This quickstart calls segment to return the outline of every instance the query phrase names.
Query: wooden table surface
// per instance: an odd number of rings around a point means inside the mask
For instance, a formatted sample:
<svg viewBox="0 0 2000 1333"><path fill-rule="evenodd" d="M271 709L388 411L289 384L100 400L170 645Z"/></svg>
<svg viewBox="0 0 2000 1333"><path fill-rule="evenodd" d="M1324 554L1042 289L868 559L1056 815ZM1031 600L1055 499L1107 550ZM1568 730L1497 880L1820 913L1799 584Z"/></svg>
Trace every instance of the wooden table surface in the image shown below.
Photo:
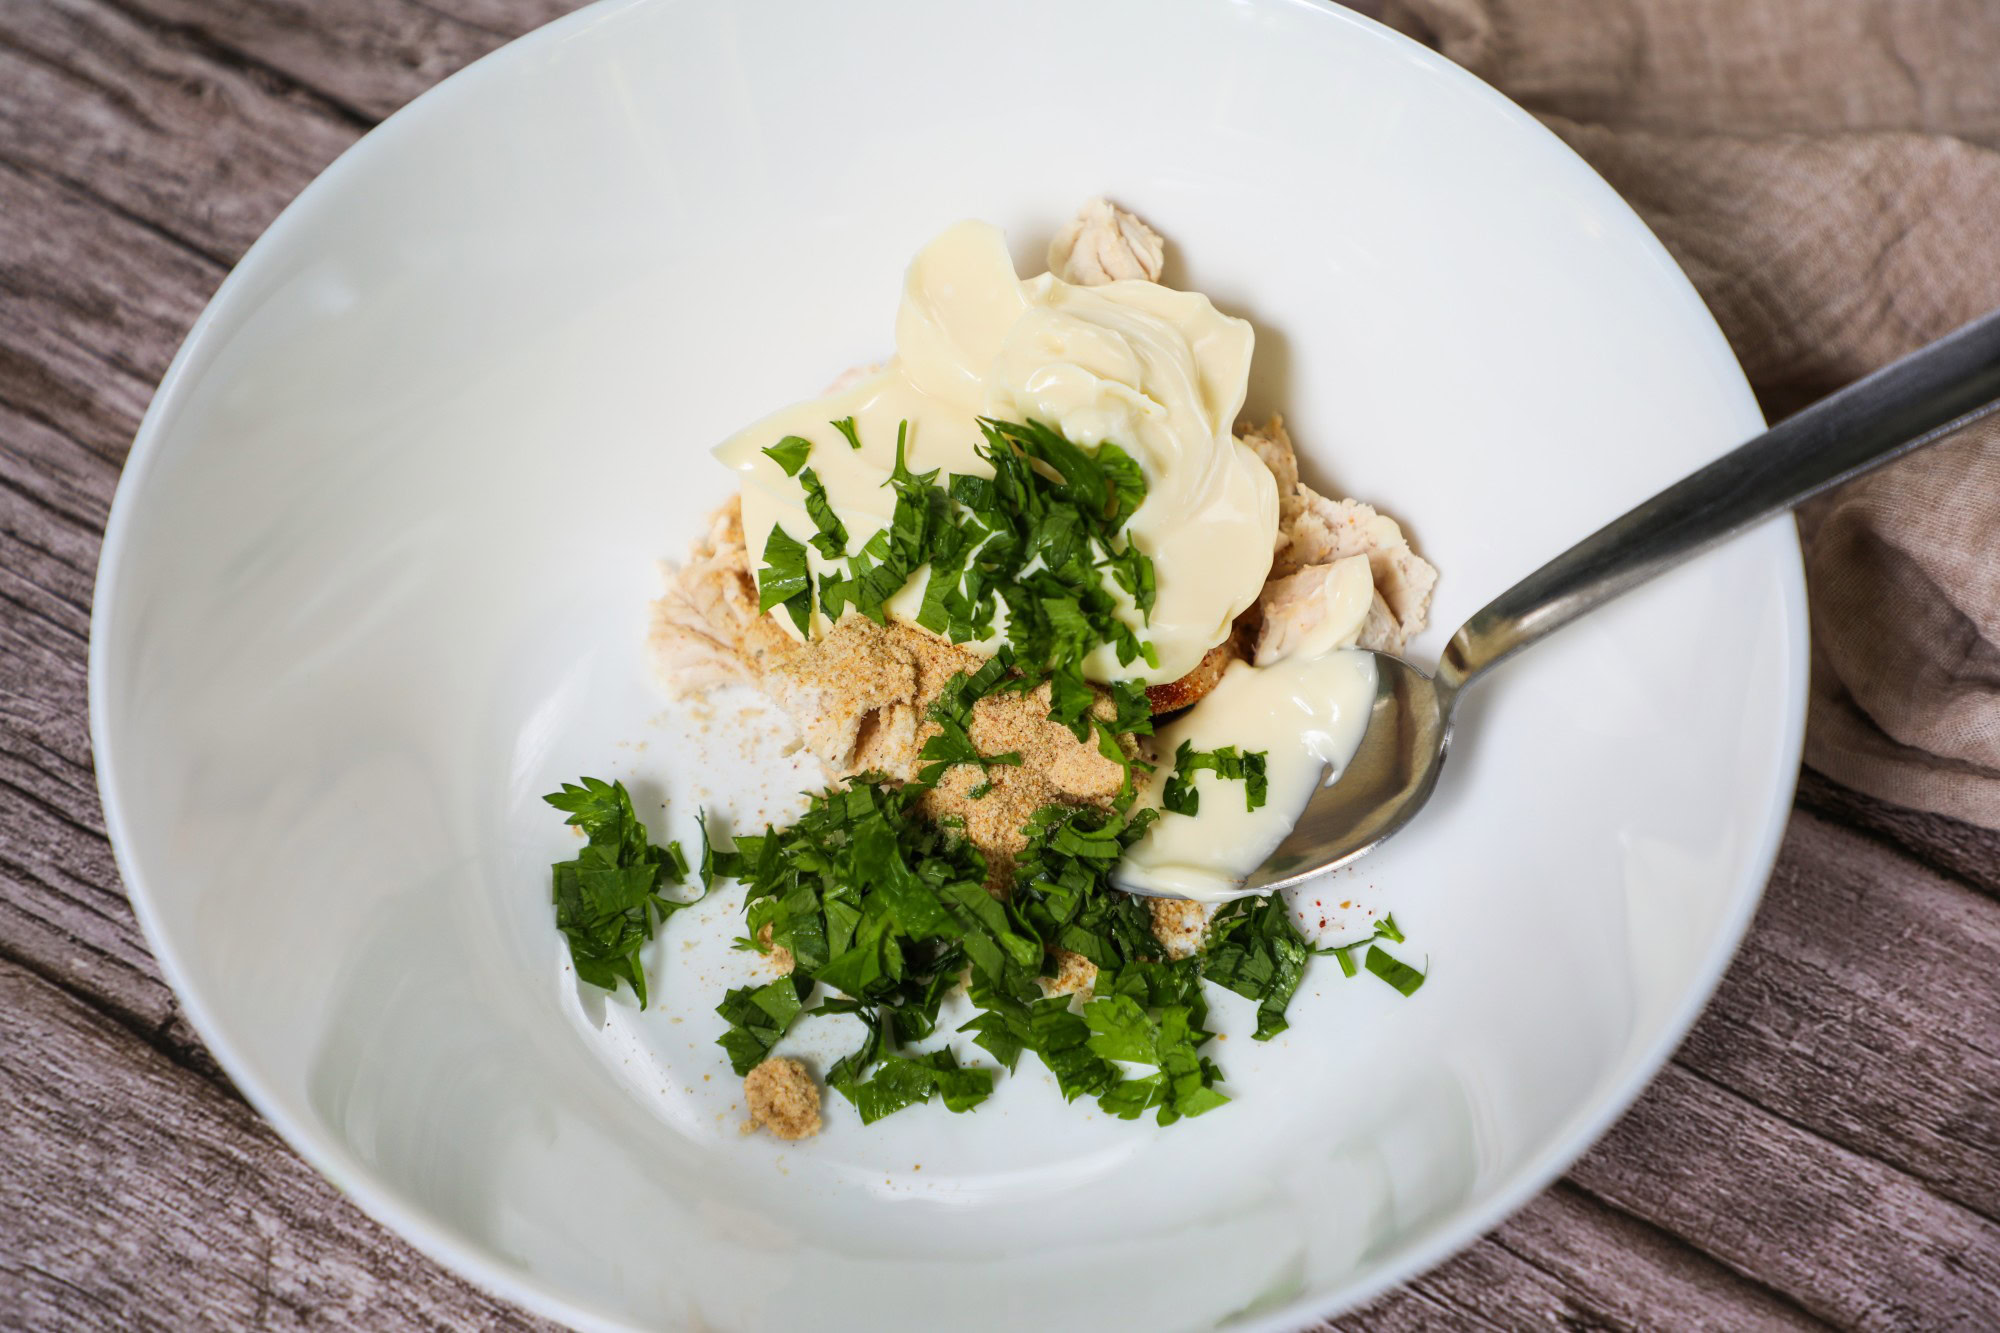
<svg viewBox="0 0 2000 1333"><path fill-rule="evenodd" d="M0 0L0 1328L529 1326L537 1323L440 1269L368 1219L293 1156L230 1087L183 1018L136 927L105 839L86 728L85 663L93 573L110 498L138 419L177 345L231 264L300 188L371 125L447 73L570 7L564 0ZM1807 772L1772 885L1747 943L1693 1034L1634 1109L1567 1177L1462 1255L1337 1323L1352 1330L1428 1327L1996 1329L2000 1316L2000 834L1877 804Z"/></svg>

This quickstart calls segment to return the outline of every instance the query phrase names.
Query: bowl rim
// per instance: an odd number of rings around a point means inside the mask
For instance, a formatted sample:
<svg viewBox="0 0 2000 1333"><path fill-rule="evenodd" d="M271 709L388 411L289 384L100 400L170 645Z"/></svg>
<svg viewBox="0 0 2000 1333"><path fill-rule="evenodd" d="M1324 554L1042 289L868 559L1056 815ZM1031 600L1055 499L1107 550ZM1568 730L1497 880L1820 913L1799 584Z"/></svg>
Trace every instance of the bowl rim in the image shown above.
<svg viewBox="0 0 2000 1333"><path fill-rule="evenodd" d="M189 366L205 352L216 324L324 193L336 191L413 118L437 101L471 96L571 33L659 0L598 0L496 48L422 92L346 148L280 212L219 285L179 347L144 413L113 495L94 582L87 676L89 726L98 790L114 860L149 948L193 1028L236 1088L287 1146L371 1218L463 1280L544 1318L578 1328L623 1330L638 1327L581 1297L504 1264L386 1184L333 1141L285 1114L253 1062L237 1050L198 994L153 909L145 877L128 847L115 750L106 704L111 671L106 630L119 613L118 578L135 511L158 460L166 421L176 412ZM1758 843L1746 858L1730 903L1689 986L1652 1043L1627 1058L1624 1078L1579 1105L1566 1125L1487 1200L1437 1226L1367 1276L1226 1323L1252 1333L1287 1333L1304 1323L1355 1309L1473 1244L1545 1190L1602 1137L1654 1080L1710 1001L1755 916L1785 834L1803 755L1809 636L1802 552L1789 514L1759 527L1760 534L1785 525L1777 550L1790 681L1777 753L1792 773L1771 791ZM1710 329L1716 371L1744 391L1747 432L1762 429L1761 415L1727 339L1684 272L1636 211L1580 156L1531 114L1475 75L1406 35L1330 0L1257 0L1265 4L1308 10L1391 47L1435 76L1455 83L1528 132L1556 145L1562 168L1602 195L1605 208L1665 273L1698 324Z"/></svg>

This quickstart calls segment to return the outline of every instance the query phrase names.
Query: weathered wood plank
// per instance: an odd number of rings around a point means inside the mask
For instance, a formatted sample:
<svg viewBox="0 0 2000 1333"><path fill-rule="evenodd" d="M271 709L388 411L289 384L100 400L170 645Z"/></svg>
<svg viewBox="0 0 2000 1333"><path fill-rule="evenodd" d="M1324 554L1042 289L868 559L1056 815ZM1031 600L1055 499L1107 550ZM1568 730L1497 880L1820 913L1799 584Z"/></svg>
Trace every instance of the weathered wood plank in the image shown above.
<svg viewBox="0 0 2000 1333"><path fill-rule="evenodd" d="M65 545L65 561L80 569L94 565L99 538L107 518L119 471L115 465L44 422L37 420L0 400L0 476L0 491L11 493L43 515L32 532L37 543L49 540L43 525L59 530L53 540Z"/></svg>
<svg viewBox="0 0 2000 1333"><path fill-rule="evenodd" d="M2000 831L1986 829L1946 817L1894 806L1846 787L1808 768L1801 773L1797 804L1834 823L1862 829L1941 873L1951 875L2000 900Z"/></svg>
<svg viewBox="0 0 2000 1333"><path fill-rule="evenodd" d="M1667 1233L1618 1212L1572 1185L1560 1182L1466 1252L1356 1312L1321 1327L1365 1333L1440 1327L1557 1328L1603 1330L1726 1328L1811 1331L1825 1325L1777 1295L1749 1281Z"/></svg>
<svg viewBox="0 0 2000 1333"><path fill-rule="evenodd" d="M1562 1283L1579 1303L1572 1313L1556 1319L1564 1327L1594 1328L1603 1323L1637 1329L1750 1328L1773 1330L1818 1328L1821 1323L1775 1293L1739 1277L1677 1237L1616 1211L1566 1180L1554 1186L1494 1232L1495 1242Z"/></svg>
<svg viewBox="0 0 2000 1333"><path fill-rule="evenodd" d="M175 1027L176 1007L132 916L104 835L91 764L84 669L92 577L98 541L95 518L107 502L112 467L41 423L0 406L0 954L90 997L139 1029L167 1033L186 1059L199 1049L191 1034Z"/></svg>
<svg viewBox="0 0 2000 1333"><path fill-rule="evenodd" d="M178 1010L132 915L104 834L88 757L82 658L74 640L35 615L9 587L25 557L23 546L9 539L0 542L0 671L0 955L87 997L134 1028L156 1034L183 1058L206 1061L194 1036L176 1023ZM1 515L12 497L0 493Z"/></svg>
<svg viewBox="0 0 2000 1333"><path fill-rule="evenodd" d="M2000 923L2000 904L1956 882L1917 869L1885 845L1802 812L1795 815L1757 923L1710 1007L1677 1057L1682 1063L1796 1126L1916 1176L1941 1195L2000 1222Z"/></svg>
<svg viewBox="0 0 2000 1333"><path fill-rule="evenodd" d="M90 757L85 674L90 599L101 527L122 458L151 388L221 269L186 248L40 174L0 164L0 954L92 1000L193 1065L208 1063L160 976L131 912L104 837Z"/></svg>
<svg viewBox="0 0 2000 1333"><path fill-rule="evenodd" d="M0 401L88 446L113 465L122 461L130 436L172 354L222 276L223 269L142 224L117 216L73 189L10 165L0 165L0 364Z"/></svg>
<svg viewBox="0 0 2000 1333"><path fill-rule="evenodd" d="M340 0L337 19L330 19L323 0L116 0L120 7L165 31L182 34L203 43L220 62L233 61L269 70L346 111L358 123L379 121L440 79L505 43L512 32L500 20L501 5L473 5L474 23L452 17L448 5L425 5L406 0ZM529 19L547 10L545 3L528 10Z"/></svg>
<svg viewBox="0 0 2000 1333"><path fill-rule="evenodd" d="M170 1327L251 1328L538 1328L543 1326L444 1272L369 1220L289 1152L247 1106L218 1097L207 1080L177 1067L82 1003L21 970L0 961L0 1174L8 1204L0 1210L0 1327L22 1329Z"/></svg>
<svg viewBox="0 0 2000 1333"><path fill-rule="evenodd" d="M2000 1225L1927 1191L1920 1183L1884 1164L1848 1151L1762 1110L1682 1065L1671 1063L1625 1118L1572 1171L1570 1179L1618 1209L1677 1235L1818 1317L1843 1328L1901 1330L2000 1327Z"/></svg>
<svg viewBox="0 0 2000 1333"><path fill-rule="evenodd" d="M42 0L0 8L0 160L56 178L200 252L217 265L232 264L293 196L360 134L358 127L320 102L255 70L221 64L189 37L133 18L100 0Z"/></svg>

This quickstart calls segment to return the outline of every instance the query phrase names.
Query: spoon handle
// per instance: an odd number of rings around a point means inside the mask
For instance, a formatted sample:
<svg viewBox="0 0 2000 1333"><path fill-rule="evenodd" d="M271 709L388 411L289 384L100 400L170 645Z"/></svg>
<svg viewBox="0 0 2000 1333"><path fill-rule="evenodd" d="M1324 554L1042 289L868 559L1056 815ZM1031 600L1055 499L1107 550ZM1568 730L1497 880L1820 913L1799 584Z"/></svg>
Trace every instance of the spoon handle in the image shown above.
<svg viewBox="0 0 2000 1333"><path fill-rule="evenodd" d="M1546 563L1476 613L1453 635L1438 669L1438 683L1455 691L1506 657L1669 568L1829 487L1862 474L1946 436L2000 405L2000 311L1995 311L1821 400L1657 494Z"/></svg>

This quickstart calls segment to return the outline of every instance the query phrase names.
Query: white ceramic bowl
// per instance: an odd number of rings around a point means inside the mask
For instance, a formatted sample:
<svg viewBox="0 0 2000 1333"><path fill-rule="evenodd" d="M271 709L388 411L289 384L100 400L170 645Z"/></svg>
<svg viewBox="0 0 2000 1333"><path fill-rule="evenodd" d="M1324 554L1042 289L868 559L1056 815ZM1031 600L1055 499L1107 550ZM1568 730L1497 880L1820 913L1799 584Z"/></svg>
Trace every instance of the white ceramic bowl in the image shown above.
<svg viewBox="0 0 2000 1333"><path fill-rule="evenodd" d="M754 820L757 782L797 783L769 736L742 754L652 694L638 652L655 557L680 554L727 481L704 450L732 429L886 349L900 269L924 238L963 215L1007 225L1026 263L1078 200L1103 191L1145 214L1171 241L1170 277L1258 324L1253 408L1284 410L1318 480L1401 515L1444 575L1433 616L1445 630L1551 552L1761 426L1740 372L1694 292L1627 207L1560 143L1483 85L1383 28L1305 0L1019 2L638 0L584 10L456 76L365 139L297 200L226 283L175 361L137 439L106 536L91 652L92 725L108 823L137 912L190 1017L239 1087L301 1153L369 1210L445 1263L533 1309L583 1325L755 1329L1075 1326L1281 1329L1360 1300L1469 1241L1561 1171L1628 1103L1686 1030L1741 936L1773 857L1799 753L1805 655L1800 566L1788 523L1776 523L1564 633L1479 688L1436 801L1413 831L1308 898L1393 907L1432 979L1412 1001L1321 964L1280 1041L1256 1048L1224 1003L1231 1106L1165 1132L1062 1106L1032 1062L974 1117L922 1107L865 1130L838 1104L827 1134L801 1147L741 1136L709 1006L750 962L723 949L726 910L677 919L655 956L666 1012L578 997L550 923L544 868L567 844L538 794L583 771L630 777L663 834L691 837L698 803Z"/></svg>

